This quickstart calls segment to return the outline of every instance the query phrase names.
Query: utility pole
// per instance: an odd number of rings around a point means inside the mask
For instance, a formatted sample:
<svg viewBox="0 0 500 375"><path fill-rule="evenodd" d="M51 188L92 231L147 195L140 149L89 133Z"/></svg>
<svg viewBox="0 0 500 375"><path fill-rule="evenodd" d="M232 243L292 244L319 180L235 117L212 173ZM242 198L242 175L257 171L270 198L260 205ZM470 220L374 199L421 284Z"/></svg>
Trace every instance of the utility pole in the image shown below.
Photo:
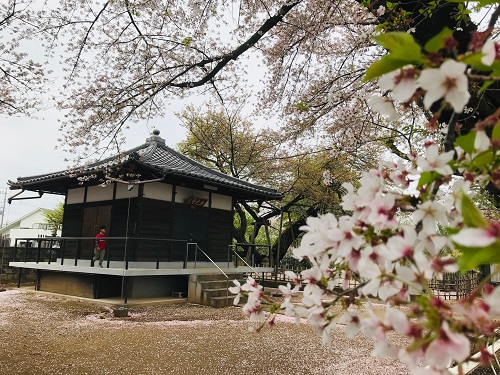
<svg viewBox="0 0 500 375"><path fill-rule="evenodd" d="M0 224L0 228L4 227L3 226L4 219L5 213L6 198L7 194L7 189L3 189L4 199L3 198L3 203L0 209L1 219ZM2 192L1 190L0 193Z"/></svg>

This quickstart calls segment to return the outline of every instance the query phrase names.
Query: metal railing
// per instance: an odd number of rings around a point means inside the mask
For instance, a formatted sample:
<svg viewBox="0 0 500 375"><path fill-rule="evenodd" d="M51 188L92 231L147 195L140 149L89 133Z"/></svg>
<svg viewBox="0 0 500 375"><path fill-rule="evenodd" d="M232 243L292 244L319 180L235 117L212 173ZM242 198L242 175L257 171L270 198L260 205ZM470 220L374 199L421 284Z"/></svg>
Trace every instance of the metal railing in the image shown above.
<svg viewBox="0 0 500 375"><path fill-rule="evenodd" d="M106 249L104 259L107 269L111 263L118 264L126 269L132 266L136 267L147 262L149 268L152 264L157 269L161 269L161 262L181 262L184 269L188 266L189 256L188 241L186 240L122 237L106 237ZM42 238L18 238L15 242L15 256L14 261L25 262L36 262L57 263L63 265L90 265L94 256L95 237L46 237Z"/></svg>
<svg viewBox="0 0 500 375"><path fill-rule="evenodd" d="M198 251L200 251L225 277L226 279L226 304L228 304L229 298L229 276L209 257L207 253L200 248L197 244L198 243L188 243L188 250L190 246L195 246L194 267L195 268L196 268L197 256Z"/></svg>
<svg viewBox="0 0 500 375"><path fill-rule="evenodd" d="M259 273L243 258L237 253L236 249L236 245L229 245L228 249L228 253L233 253L230 255L234 254L236 256L234 264L235 268L237 268L238 263L238 259L242 261L251 271L247 274L254 275L259 275ZM264 288L265 273L263 271L260 276L261 282L262 287ZM231 258L228 255L228 269L229 267L229 260L233 257L231 256ZM254 278L258 278L260 277L256 277Z"/></svg>
<svg viewBox="0 0 500 375"><path fill-rule="evenodd" d="M231 245L230 246L229 244L228 255L228 261L230 258L231 254L231 250L229 250L230 249L237 254L238 247L246 251L250 248L249 260L250 258L250 264L255 267L255 254L258 248L263 248L268 250L268 254L267 257L270 262L271 266L273 263L273 258L271 252L271 245L259 244L240 243L236 243ZM234 266L237 266L236 262Z"/></svg>

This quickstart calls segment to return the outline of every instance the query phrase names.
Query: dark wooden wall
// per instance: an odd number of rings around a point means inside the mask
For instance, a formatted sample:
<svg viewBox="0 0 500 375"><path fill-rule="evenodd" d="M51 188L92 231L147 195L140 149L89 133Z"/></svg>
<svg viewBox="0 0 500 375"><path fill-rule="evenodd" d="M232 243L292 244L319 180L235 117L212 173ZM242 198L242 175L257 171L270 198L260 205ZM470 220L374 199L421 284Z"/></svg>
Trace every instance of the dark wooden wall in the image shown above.
<svg viewBox="0 0 500 375"><path fill-rule="evenodd" d="M185 243L175 243L168 241L157 241L153 239L173 239L173 223L176 219L175 206L183 206L184 212L189 207L182 204L144 198L134 198L111 201L94 202L69 205L65 207L63 223L62 237L69 237L94 236L88 231L94 224L90 223L89 216L96 217L95 213L104 210L110 215L107 235L111 237L130 237L127 241L127 259L131 260L152 261L182 261L185 253ZM192 211L194 215L201 215L199 220L208 221L208 228L204 228L200 233L205 239L199 240L200 246L214 261L227 261L227 248L231 243L231 235L233 223L233 213L230 211L200 207L195 207ZM65 257L72 258L79 250L79 257L88 259L91 255L91 251L87 249L87 240L79 245L74 241L68 242ZM109 240L108 247L110 260L123 260L123 250L125 246L125 240ZM188 231L194 231L198 229L195 224ZM199 255L198 260L205 260ZM198 222L194 216L193 223ZM186 225L193 224L187 221ZM190 238L181 238L186 241ZM97 220L102 219L97 215Z"/></svg>

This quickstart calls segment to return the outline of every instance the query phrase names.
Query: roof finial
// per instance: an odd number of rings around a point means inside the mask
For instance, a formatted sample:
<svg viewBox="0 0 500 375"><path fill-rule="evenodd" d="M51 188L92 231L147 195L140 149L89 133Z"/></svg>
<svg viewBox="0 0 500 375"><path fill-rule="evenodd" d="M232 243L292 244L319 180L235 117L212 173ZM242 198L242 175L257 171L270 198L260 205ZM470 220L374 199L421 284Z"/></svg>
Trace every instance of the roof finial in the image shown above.
<svg viewBox="0 0 500 375"><path fill-rule="evenodd" d="M163 144L165 144L165 140L159 136L160 132L158 129L154 129L151 136L145 140L149 143L151 142L155 142Z"/></svg>

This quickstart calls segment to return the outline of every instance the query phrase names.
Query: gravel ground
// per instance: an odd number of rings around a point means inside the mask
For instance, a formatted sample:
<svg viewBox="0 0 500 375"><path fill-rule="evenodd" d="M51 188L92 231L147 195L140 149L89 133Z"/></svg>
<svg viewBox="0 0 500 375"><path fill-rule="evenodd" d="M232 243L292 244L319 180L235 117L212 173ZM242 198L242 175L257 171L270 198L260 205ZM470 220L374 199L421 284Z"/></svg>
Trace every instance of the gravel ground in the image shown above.
<svg viewBox="0 0 500 375"><path fill-rule="evenodd" d="M257 334L249 332L249 322L243 315L239 307L217 309L191 304L164 305L132 309L129 318L115 318L110 308L59 297L43 295L12 289L0 293L0 373L5 374L246 374L350 374L408 374L407 367L395 360L371 357L372 343L359 335L352 340L345 339L342 326L338 327L331 347L323 347L319 339L307 324L294 325L287 317L280 317L276 326L266 328Z"/></svg>

